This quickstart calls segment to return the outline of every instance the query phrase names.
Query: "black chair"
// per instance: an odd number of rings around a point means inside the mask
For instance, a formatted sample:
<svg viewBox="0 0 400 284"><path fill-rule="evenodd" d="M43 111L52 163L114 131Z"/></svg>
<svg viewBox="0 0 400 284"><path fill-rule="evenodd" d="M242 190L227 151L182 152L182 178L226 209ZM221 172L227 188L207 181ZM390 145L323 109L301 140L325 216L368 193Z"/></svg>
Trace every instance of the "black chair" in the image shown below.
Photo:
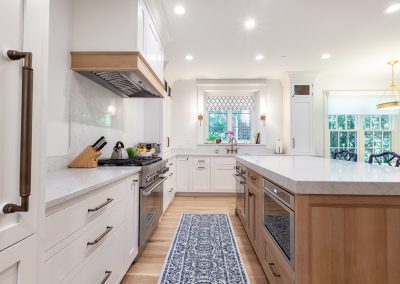
<svg viewBox="0 0 400 284"><path fill-rule="evenodd" d="M357 162L357 154L352 152L348 150L342 150L338 151L336 150L333 154L333 159L338 160L352 161Z"/></svg>
<svg viewBox="0 0 400 284"><path fill-rule="evenodd" d="M394 152L388 151L378 154L371 154L369 157L368 163L372 164L372 163L376 162L380 165L383 163L390 165L388 166L400 167L400 155Z"/></svg>

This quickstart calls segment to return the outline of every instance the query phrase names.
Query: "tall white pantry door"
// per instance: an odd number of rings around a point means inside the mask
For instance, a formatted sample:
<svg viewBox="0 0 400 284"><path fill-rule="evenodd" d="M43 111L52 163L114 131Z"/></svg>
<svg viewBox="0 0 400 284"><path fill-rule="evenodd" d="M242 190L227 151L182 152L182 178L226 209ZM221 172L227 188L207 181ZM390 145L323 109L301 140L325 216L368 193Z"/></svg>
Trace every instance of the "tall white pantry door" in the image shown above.
<svg viewBox="0 0 400 284"><path fill-rule="evenodd" d="M46 88L45 74L47 61L43 60L47 49L47 38L48 4L47 0L0 0L0 7L0 283L35 283L36 249L36 235L39 219L39 202L43 189L44 164L43 139L45 133L42 113L45 100Z"/></svg>

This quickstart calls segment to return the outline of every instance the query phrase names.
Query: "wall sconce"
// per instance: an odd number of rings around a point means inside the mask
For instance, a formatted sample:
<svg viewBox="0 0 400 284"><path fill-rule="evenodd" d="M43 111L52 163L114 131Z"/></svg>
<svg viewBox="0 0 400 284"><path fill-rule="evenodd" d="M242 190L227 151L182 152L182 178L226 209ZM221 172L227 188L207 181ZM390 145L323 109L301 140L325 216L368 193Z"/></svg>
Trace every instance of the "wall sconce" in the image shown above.
<svg viewBox="0 0 400 284"><path fill-rule="evenodd" d="M263 125L265 128L266 115L264 112L262 115L261 113L260 120L263 121Z"/></svg>
<svg viewBox="0 0 400 284"><path fill-rule="evenodd" d="M197 118L200 124L201 127L202 125L202 121L204 118L203 114L201 113L200 112L197 116Z"/></svg>
<svg viewBox="0 0 400 284"><path fill-rule="evenodd" d="M116 115L116 111L117 111L115 106L114 105L110 105L107 107L107 111L111 116L115 116Z"/></svg>

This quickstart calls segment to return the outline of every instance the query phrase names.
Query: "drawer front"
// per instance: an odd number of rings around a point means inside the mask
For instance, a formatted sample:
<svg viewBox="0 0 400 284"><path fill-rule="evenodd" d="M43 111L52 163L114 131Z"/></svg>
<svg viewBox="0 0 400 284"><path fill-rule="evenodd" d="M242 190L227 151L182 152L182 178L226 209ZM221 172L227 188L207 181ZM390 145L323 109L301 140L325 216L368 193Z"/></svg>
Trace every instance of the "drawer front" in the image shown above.
<svg viewBox="0 0 400 284"><path fill-rule="evenodd" d="M58 253L45 262L46 279L47 283L58 283L69 274L72 270L98 250L102 250L102 245L112 236L119 227L124 218L124 210L123 203L120 203L104 215L104 218L97 223L88 231Z"/></svg>
<svg viewBox="0 0 400 284"><path fill-rule="evenodd" d="M278 248L274 247L276 244L267 236L264 231L265 253L265 257L262 265L270 283L283 284L294 284L294 272L291 268L288 263L286 263L282 256L279 255Z"/></svg>
<svg viewBox="0 0 400 284"><path fill-rule="evenodd" d="M255 172L251 170L247 169L247 181L248 181L254 185L258 187L259 186L261 185L261 179L260 175Z"/></svg>
<svg viewBox="0 0 400 284"><path fill-rule="evenodd" d="M206 165L210 164L210 158L208 157L193 157L193 164L208 164Z"/></svg>
<svg viewBox="0 0 400 284"><path fill-rule="evenodd" d="M232 165L232 169L234 169L235 164L236 166L236 162L235 158L231 157L218 157L214 158L214 164L217 165Z"/></svg>
<svg viewBox="0 0 400 284"><path fill-rule="evenodd" d="M82 265L75 270L60 283L67 284L65 283L76 284L99 284L97 283L115 284L119 283L122 279L124 272L124 254L123 247L124 239L122 227L120 227L110 238L105 241L103 246L100 248L82 263ZM107 279L104 283L105 277Z"/></svg>
<svg viewBox="0 0 400 284"><path fill-rule="evenodd" d="M125 180L108 188L94 195L76 203L64 209L46 217L44 226L45 234L45 250L49 249L53 246L69 236L76 231L86 225L98 218L108 211L123 199L123 197L126 192L126 183Z"/></svg>

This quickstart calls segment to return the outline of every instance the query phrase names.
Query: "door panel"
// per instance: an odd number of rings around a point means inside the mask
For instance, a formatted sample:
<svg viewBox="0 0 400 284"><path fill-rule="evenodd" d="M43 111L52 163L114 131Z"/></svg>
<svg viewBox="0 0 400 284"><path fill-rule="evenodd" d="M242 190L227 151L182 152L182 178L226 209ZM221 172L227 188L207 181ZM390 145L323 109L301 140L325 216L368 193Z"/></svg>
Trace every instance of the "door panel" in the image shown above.
<svg viewBox="0 0 400 284"><path fill-rule="evenodd" d="M41 79L39 70L42 40L40 16L42 2L38 0L2 0L0 4L0 49L1 53L0 58L0 148L2 153L0 161L0 212L5 204L10 203L20 204L19 189L19 174L21 118L21 100L22 68L23 60L12 61L3 55L8 49L33 52L33 69L35 70L33 92L34 97L33 133L34 138L32 151L33 155L32 164L36 165L32 171L32 185L31 190L35 193L31 195L29 212L20 213L0 214L0 251L36 232L37 222L37 204L42 163L38 160L41 154L39 145L42 134L34 130L40 128L40 108L34 109L41 104L39 97L41 93L38 87L38 83Z"/></svg>
<svg viewBox="0 0 400 284"><path fill-rule="evenodd" d="M298 154L308 154L312 153L312 102L292 102L292 139L291 152Z"/></svg>

